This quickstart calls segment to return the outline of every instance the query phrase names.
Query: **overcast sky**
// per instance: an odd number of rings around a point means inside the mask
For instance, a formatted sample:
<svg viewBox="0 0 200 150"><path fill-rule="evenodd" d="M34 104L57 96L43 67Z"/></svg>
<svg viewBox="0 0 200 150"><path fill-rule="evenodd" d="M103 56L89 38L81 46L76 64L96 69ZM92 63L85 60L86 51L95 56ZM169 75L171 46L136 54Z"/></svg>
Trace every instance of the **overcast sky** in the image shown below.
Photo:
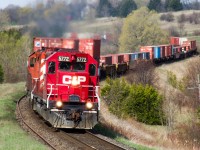
<svg viewBox="0 0 200 150"><path fill-rule="evenodd" d="M30 3L31 2L35 1L33 0L0 0L0 8L4 8L8 6L10 4L12 4L20 6L24 6Z"/></svg>

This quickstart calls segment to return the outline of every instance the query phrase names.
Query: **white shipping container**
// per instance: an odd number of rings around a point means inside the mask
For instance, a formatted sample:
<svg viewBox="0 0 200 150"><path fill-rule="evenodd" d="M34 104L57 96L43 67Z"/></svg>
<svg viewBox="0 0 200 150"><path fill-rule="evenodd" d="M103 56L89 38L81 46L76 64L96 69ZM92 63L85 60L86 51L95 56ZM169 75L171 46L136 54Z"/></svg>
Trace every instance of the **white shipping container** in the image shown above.
<svg viewBox="0 0 200 150"><path fill-rule="evenodd" d="M185 41L189 40L185 37L180 37L179 40L179 45L182 45L184 41Z"/></svg>

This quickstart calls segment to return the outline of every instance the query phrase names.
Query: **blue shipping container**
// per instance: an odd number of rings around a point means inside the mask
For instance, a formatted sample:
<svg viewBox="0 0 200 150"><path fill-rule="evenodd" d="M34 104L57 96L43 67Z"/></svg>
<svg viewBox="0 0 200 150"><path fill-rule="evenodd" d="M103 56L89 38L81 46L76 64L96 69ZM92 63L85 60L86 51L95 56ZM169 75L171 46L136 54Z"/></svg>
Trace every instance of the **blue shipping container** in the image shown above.
<svg viewBox="0 0 200 150"><path fill-rule="evenodd" d="M155 47L154 48L154 58L157 59L161 58L161 47L157 46Z"/></svg>
<svg viewBox="0 0 200 150"><path fill-rule="evenodd" d="M138 58L138 53L132 53L131 56L131 61L137 60Z"/></svg>
<svg viewBox="0 0 200 150"><path fill-rule="evenodd" d="M144 52L143 55L143 59L149 60L150 58L150 53L148 52Z"/></svg>

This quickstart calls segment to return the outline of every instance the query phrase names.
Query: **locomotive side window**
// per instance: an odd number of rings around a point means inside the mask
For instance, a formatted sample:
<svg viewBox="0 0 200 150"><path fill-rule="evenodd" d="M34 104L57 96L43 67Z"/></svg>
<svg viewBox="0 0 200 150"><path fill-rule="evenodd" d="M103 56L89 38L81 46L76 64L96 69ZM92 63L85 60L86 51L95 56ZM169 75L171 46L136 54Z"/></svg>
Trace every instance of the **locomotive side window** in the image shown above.
<svg viewBox="0 0 200 150"><path fill-rule="evenodd" d="M55 73L55 62L49 62L48 67L48 73Z"/></svg>
<svg viewBox="0 0 200 150"><path fill-rule="evenodd" d="M85 63L81 62L77 62L73 64L73 71L81 71L85 70Z"/></svg>
<svg viewBox="0 0 200 150"><path fill-rule="evenodd" d="M71 63L69 62L60 62L59 65L59 69L68 71L69 70L71 69Z"/></svg>
<svg viewBox="0 0 200 150"><path fill-rule="evenodd" d="M36 58L32 57L30 60L30 67L34 67L35 61L36 63Z"/></svg>
<svg viewBox="0 0 200 150"><path fill-rule="evenodd" d="M96 66L94 64L90 64L89 66L89 70L90 76L95 76L96 74Z"/></svg>

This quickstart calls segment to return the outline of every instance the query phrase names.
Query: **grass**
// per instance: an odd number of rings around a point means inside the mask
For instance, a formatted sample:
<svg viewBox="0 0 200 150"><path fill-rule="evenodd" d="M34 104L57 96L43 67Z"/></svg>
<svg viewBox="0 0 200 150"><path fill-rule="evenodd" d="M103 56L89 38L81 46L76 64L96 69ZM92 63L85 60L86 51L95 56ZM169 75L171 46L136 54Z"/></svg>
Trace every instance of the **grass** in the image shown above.
<svg viewBox="0 0 200 150"><path fill-rule="evenodd" d="M134 143L130 141L121 135L117 133L112 130L105 127L101 124L100 123L96 125L94 129L94 132L101 134L117 141L118 142L119 142L132 148L134 148L138 150L155 150L155 149L140 145Z"/></svg>
<svg viewBox="0 0 200 150"><path fill-rule="evenodd" d="M24 83L19 83L15 84L0 84L0 92L1 90L0 97L0 149L5 150L28 150L26 149L32 150L36 150L34 149L40 150L44 150L48 149L48 148L39 142L37 141L25 132L19 125L15 117L15 115L16 101L25 93L24 88Z"/></svg>

